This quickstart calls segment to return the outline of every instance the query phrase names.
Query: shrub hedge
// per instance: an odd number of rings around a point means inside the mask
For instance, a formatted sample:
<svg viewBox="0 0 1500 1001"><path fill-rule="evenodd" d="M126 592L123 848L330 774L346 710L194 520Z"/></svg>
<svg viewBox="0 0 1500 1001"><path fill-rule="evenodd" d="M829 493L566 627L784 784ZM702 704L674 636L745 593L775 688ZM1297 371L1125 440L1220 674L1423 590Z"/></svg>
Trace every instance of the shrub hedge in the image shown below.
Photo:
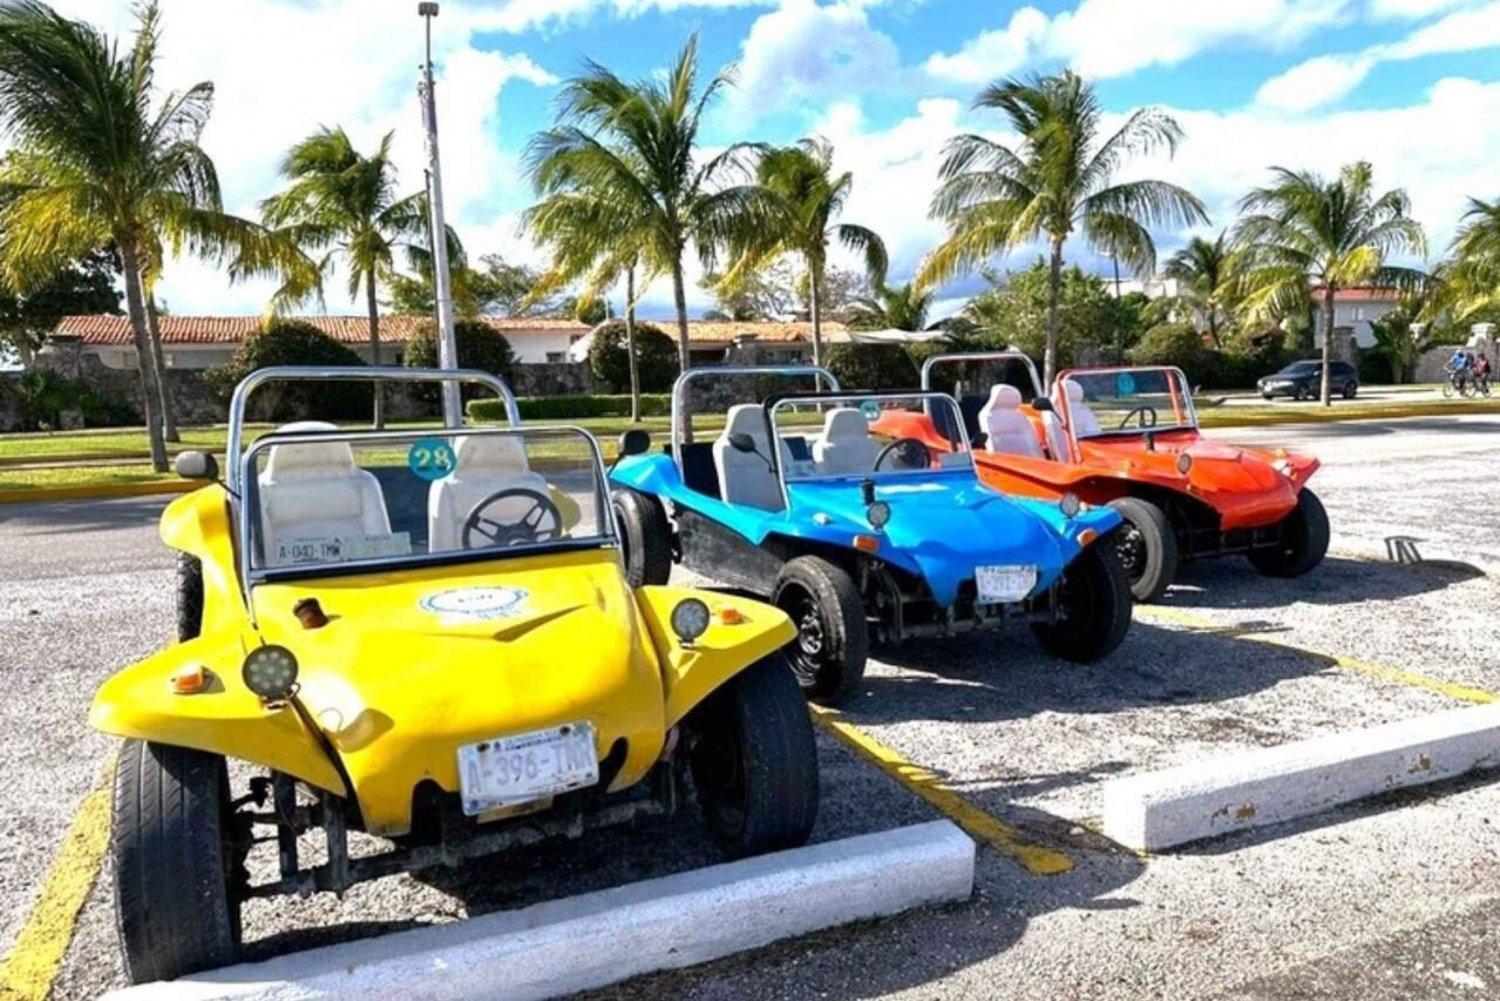
<svg viewBox="0 0 1500 1001"><path fill-rule="evenodd" d="M662 329L652 324L637 322L634 331L640 389L644 393L660 393L670 389L679 372L679 364L676 344ZM623 320L615 320L596 328L588 355L589 372L597 383L608 387L615 393L629 393L629 356L626 350L625 324Z"/></svg>
<svg viewBox="0 0 1500 1001"><path fill-rule="evenodd" d="M360 366L366 364L358 354L310 324L289 320L273 319L264 328L247 339L229 364L205 371L205 382L221 401L227 402L237 384L250 372L266 367L287 365ZM253 395L249 404L251 420L276 421L298 418L310 413L332 419L368 419L372 412L372 386L362 382L304 382L267 384Z"/></svg>
<svg viewBox="0 0 1500 1001"><path fill-rule="evenodd" d="M480 370L498 375L509 384L513 382L518 359L512 346L503 335L483 321L459 319L455 323L454 328L458 367ZM422 327L407 345L403 360L407 367L434 368L438 366L438 349L433 325L427 324ZM437 403L440 388L436 385L421 385L414 390L418 398L430 403ZM466 384L461 388L464 400L489 393L484 387Z"/></svg>
<svg viewBox="0 0 1500 1001"><path fill-rule="evenodd" d="M523 420L570 420L607 417L629 418L631 397L627 394L579 394L575 395L518 398L518 404ZM492 398L471 400L465 408L469 418L477 422L499 423L506 419L502 401ZM652 393L641 396L641 409L643 417L662 417L670 415L671 397L669 393Z"/></svg>

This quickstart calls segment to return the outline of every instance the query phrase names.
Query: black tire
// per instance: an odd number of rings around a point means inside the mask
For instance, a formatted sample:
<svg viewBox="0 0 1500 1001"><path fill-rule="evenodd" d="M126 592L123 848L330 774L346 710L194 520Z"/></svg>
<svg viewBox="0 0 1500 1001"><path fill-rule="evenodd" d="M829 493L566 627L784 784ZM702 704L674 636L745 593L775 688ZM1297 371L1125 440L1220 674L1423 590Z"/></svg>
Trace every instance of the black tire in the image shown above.
<svg viewBox="0 0 1500 1001"><path fill-rule="evenodd" d="M1148 500L1132 497L1122 497L1110 502L1110 506L1122 515L1125 523L1113 534L1120 564L1128 580L1132 597L1138 602L1149 603L1159 599L1173 582L1180 563L1180 551L1175 532L1165 512L1157 505Z"/></svg>
<svg viewBox="0 0 1500 1001"><path fill-rule="evenodd" d="M201 561L193 555L178 551L175 568L176 612L177 638L182 642L198 637L201 633L204 601L204 591Z"/></svg>
<svg viewBox="0 0 1500 1001"><path fill-rule="evenodd" d="M669 524L662 504L655 498L624 487L614 492L614 503L622 535L623 556L627 580L632 587L667 584L673 561Z"/></svg>
<svg viewBox="0 0 1500 1001"><path fill-rule="evenodd" d="M134 983L167 980L235 962L240 943L239 899L244 882L243 857L227 840L232 827L226 764L222 756L169 745L126 740L120 751L115 770L112 848L117 922L127 976Z"/></svg>
<svg viewBox="0 0 1500 1001"><path fill-rule="evenodd" d="M772 602L788 614L798 630L798 636L786 649L793 673L807 698L823 705L837 705L858 688L865 672L868 649L868 629L860 592L848 574L837 566L817 556L799 556L786 563L777 577Z"/></svg>
<svg viewBox="0 0 1500 1001"><path fill-rule="evenodd" d="M778 651L747 668L703 702L690 716L690 767L700 806L708 829L732 856L743 856L791 848L806 843L816 819L819 797L818 759L810 716L786 658Z"/></svg>
<svg viewBox="0 0 1500 1001"><path fill-rule="evenodd" d="M1303 575L1318 566L1326 554L1329 543L1330 531L1327 513L1320 500L1307 488L1299 492L1297 505L1282 523L1282 543L1275 547L1253 550L1247 555L1255 569L1268 576L1288 578Z"/></svg>
<svg viewBox="0 0 1500 1001"><path fill-rule="evenodd" d="M1344 384L1342 391L1342 395L1344 399L1355 399L1357 395L1358 387L1357 383L1351 381Z"/></svg>
<svg viewBox="0 0 1500 1001"><path fill-rule="evenodd" d="M1066 569L1058 592L1061 620L1054 623L1033 623L1033 630L1046 650L1055 656L1078 663L1091 663L1107 656L1119 646L1128 631L1133 616L1130 587L1114 546L1101 542L1085 548Z"/></svg>

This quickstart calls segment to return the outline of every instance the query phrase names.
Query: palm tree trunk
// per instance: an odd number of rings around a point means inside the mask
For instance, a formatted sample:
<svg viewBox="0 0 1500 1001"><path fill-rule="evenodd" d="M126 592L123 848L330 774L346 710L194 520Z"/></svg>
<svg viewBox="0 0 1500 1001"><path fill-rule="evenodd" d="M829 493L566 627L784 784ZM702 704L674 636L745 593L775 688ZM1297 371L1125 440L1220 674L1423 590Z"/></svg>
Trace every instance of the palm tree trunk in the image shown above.
<svg viewBox="0 0 1500 1001"><path fill-rule="evenodd" d="M376 280L372 271L367 277L366 285L368 320L372 366L381 365L379 333L379 319ZM373 424L376 429L382 429L384 425L384 387L377 380L373 385Z"/></svg>
<svg viewBox="0 0 1500 1001"><path fill-rule="evenodd" d="M687 311L685 296L683 268L679 254L673 263L673 287L679 338L679 362L681 371L686 372L691 366Z"/></svg>
<svg viewBox="0 0 1500 1001"><path fill-rule="evenodd" d="M136 350L138 369L141 377L146 425L153 469L158 473L168 472L168 462L159 414L160 395L141 289L141 275L135 247L131 239L117 236L116 241L121 253L128 312Z"/></svg>
<svg viewBox="0 0 1500 1001"><path fill-rule="evenodd" d="M1324 334L1323 341L1320 398L1322 405L1331 407L1331 390L1330 375L1331 351L1335 328L1335 318L1334 309L1335 289L1331 283L1325 283L1324 300Z"/></svg>
<svg viewBox="0 0 1500 1001"><path fill-rule="evenodd" d="M1050 264L1047 325L1044 352L1043 381L1044 387L1050 387L1057 370L1056 345L1060 324L1060 294L1063 240L1054 239L1052 243Z"/></svg>
<svg viewBox="0 0 1500 1001"><path fill-rule="evenodd" d="M814 366L823 367L823 354L821 332L820 303L820 263L811 259L808 263L809 269L809 300L813 342L813 356Z"/></svg>
<svg viewBox="0 0 1500 1001"><path fill-rule="evenodd" d="M181 441L171 397L168 371L165 360L156 307L153 293L147 292L145 296L145 304L148 332L152 349L153 363L157 373L165 442L177 443Z"/></svg>
<svg viewBox="0 0 1500 1001"><path fill-rule="evenodd" d="M639 424L641 417L640 411L641 407L638 362L636 351L634 318L635 312L635 269L633 265L626 270L626 300L625 321L631 401L631 424Z"/></svg>

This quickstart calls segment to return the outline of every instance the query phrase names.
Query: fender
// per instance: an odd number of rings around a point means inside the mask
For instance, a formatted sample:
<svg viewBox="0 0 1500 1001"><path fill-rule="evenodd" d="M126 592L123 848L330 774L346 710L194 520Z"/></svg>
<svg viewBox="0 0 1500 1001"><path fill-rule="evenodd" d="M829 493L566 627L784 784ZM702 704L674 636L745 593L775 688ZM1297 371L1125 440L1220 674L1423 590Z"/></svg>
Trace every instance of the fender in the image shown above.
<svg viewBox="0 0 1500 1001"><path fill-rule="evenodd" d="M741 671L794 640L796 631L787 615L773 606L709 591L665 586L649 586L635 589L637 604L654 646L661 669L665 696L665 723L669 727L681 721L697 704ZM707 604L711 613L710 628L689 647L682 646L670 627L671 609L686 598L698 598ZM732 624L723 620L727 609L741 620Z"/></svg>
<svg viewBox="0 0 1500 1001"><path fill-rule="evenodd" d="M228 493L221 484L212 484L174 499L164 510L159 525L159 534L165 545L196 557L201 563L204 589L204 602L202 630L205 634L236 628L246 617L246 609L235 573L236 561Z"/></svg>
<svg viewBox="0 0 1500 1001"><path fill-rule="evenodd" d="M88 717L91 727L112 735L186 747L249 761L294 777L341 796L348 796L347 786L314 735L291 705L268 709L240 680L240 666L247 650L249 634L229 631L210 633L171 648L123 669L106 680L96 694ZM177 671L198 665L208 668L208 684L195 694L175 694L169 681Z"/></svg>

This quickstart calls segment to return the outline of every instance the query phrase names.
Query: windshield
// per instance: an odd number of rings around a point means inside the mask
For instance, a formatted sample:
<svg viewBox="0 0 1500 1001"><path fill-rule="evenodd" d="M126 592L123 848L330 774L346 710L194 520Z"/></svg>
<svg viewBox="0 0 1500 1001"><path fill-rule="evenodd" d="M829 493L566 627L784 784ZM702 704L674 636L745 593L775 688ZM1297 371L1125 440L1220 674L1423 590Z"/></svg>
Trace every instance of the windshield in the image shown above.
<svg viewBox="0 0 1500 1001"><path fill-rule="evenodd" d="M873 393L791 396L775 401L771 408L771 425L780 447L780 464L787 481L875 475L907 475L945 468L971 468L972 462L956 401L942 393L874 394Z"/></svg>
<svg viewBox="0 0 1500 1001"><path fill-rule="evenodd" d="M1321 367L1320 363L1314 362L1298 362L1290 365L1282 370L1282 374L1295 375L1313 374L1319 372Z"/></svg>
<svg viewBox="0 0 1500 1001"><path fill-rule="evenodd" d="M1061 384L1067 392L1053 403L1064 411L1064 420L1077 439L1196 428L1196 417L1186 379L1178 368L1156 368L1106 369L1062 373Z"/></svg>
<svg viewBox="0 0 1500 1001"><path fill-rule="evenodd" d="M558 546L608 542L612 535L596 443L588 433L574 427L448 431L351 432L318 422L300 422L260 439L247 451L243 468L245 498L242 531L250 570L311 572L337 566L442 562L479 551L494 556Z"/></svg>

